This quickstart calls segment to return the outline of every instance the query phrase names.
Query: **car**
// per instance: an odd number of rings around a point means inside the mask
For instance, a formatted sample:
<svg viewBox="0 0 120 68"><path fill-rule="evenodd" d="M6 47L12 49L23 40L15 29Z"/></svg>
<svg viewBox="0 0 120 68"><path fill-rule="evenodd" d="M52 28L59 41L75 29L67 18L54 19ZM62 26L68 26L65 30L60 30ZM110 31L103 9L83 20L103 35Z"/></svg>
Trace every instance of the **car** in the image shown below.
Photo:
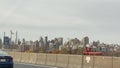
<svg viewBox="0 0 120 68"><path fill-rule="evenodd" d="M10 56L5 52L0 50L0 68L13 68L14 62L13 63L13 58Z"/></svg>

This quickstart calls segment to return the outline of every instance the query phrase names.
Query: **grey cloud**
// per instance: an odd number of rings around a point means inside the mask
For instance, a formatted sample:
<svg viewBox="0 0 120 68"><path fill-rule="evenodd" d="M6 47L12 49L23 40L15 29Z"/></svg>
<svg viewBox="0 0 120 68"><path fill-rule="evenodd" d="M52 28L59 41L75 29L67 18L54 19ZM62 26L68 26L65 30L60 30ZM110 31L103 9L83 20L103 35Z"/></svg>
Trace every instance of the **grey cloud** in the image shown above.
<svg viewBox="0 0 120 68"><path fill-rule="evenodd" d="M5 1L0 1L0 23L0 27L3 28L10 28L15 29L15 28L24 32L27 31L33 33L31 32L37 31L41 31L45 33L42 34L47 34L44 32L50 33L51 35L51 32L50 31L54 32L52 34L56 33L55 35L63 35L59 32L61 32L69 36L73 36L74 34L77 36L79 36L79 32L82 36L85 35L89 35L93 38L96 38L101 39L106 41L106 39L113 41L119 42L120 39L118 37L120 33L119 28L120 30L120 18L120 10L119 5L120 7L120 1L118 0L14 0L8 1L10 0L3 0ZM10 11L9 13L7 12ZM64 34L63 36L65 36ZM114 38L113 36L114 34Z"/></svg>
<svg viewBox="0 0 120 68"><path fill-rule="evenodd" d="M86 19L86 20L90 20L94 22L95 20L95 23L105 23L103 24L108 23L112 22L110 23L112 24L114 20L114 23L120 24L115 21L120 21L119 19L120 15L119 13L120 11L119 7L120 5L119 4L120 2L88 2L84 4L81 8L80 16Z"/></svg>

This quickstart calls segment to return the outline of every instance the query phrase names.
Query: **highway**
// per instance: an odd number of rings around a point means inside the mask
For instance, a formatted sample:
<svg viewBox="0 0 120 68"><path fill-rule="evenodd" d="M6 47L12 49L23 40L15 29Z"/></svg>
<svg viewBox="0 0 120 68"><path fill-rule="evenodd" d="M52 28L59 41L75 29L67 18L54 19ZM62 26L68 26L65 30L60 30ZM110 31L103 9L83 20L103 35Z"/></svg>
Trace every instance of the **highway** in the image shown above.
<svg viewBox="0 0 120 68"><path fill-rule="evenodd" d="M15 63L14 66L14 68L60 68L58 67L54 67L41 65L36 65L32 64L20 63Z"/></svg>

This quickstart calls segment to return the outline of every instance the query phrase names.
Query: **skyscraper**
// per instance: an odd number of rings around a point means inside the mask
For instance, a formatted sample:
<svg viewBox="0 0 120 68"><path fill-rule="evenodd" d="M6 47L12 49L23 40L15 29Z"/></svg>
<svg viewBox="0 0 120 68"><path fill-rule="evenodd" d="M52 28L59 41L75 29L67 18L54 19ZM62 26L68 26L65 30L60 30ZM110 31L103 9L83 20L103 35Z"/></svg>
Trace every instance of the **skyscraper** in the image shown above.
<svg viewBox="0 0 120 68"><path fill-rule="evenodd" d="M49 37L45 36L45 42L44 40L45 48L46 53L49 48L48 38Z"/></svg>
<svg viewBox="0 0 120 68"><path fill-rule="evenodd" d="M88 43L89 45L89 37L87 36L83 38L82 42L85 47Z"/></svg>
<svg viewBox="0 0 120 68"><path fill-rule="evenodd" d="M2 39L0 37L0 48L2 48Z"/></svg>

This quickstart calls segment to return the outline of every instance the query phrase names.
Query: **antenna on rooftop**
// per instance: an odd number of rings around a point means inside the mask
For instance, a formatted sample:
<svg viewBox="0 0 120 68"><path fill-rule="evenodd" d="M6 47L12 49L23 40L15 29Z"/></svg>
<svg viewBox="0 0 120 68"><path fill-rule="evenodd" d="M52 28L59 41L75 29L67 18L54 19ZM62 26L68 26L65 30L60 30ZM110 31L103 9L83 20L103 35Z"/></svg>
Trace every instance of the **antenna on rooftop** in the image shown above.
<svg viewBox="0 0 120 68"><path fill-rule="evenodd" d="M18 41L18 32L16 30L16 34L15 43L16 45Z"/></svg>
<svg viewBox="0 0 120 68"><path fill-rule="evenodd" d="M5 31L4 33L4 38L5 36Z"/></svg>

